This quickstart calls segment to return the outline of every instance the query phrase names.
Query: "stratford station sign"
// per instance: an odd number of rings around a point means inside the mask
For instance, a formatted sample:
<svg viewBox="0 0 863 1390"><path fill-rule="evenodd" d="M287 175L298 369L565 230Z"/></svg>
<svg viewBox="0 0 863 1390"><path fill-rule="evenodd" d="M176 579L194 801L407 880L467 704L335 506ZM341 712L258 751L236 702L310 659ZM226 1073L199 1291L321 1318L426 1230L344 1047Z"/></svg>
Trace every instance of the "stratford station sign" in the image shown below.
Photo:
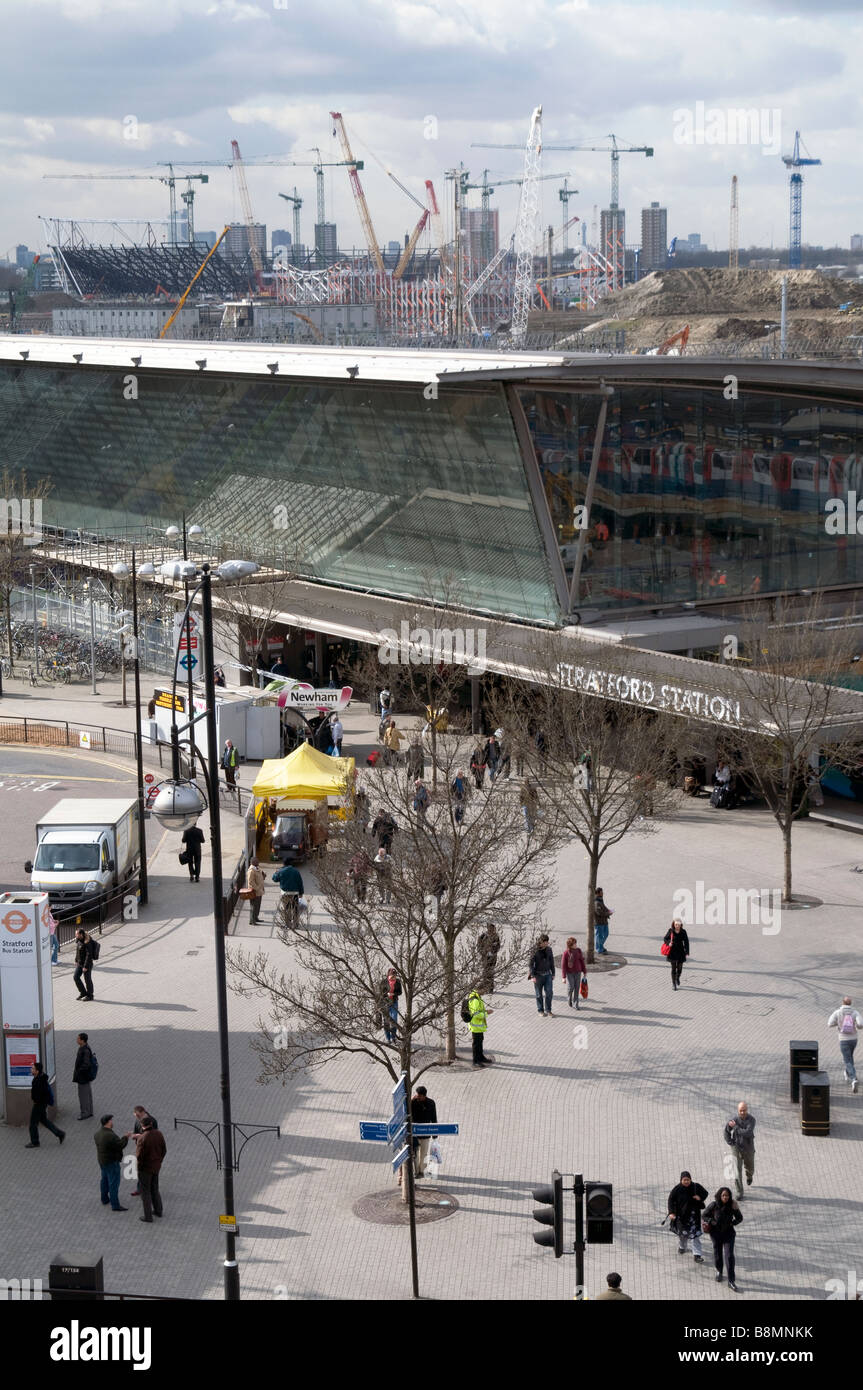
<svg viewBox="0 0 863 1390"><path fill-rule="evenodd" d="M741 722L740 703L726 696L704 691L605 670L558 662L557 670L559 682L567 688L636 704L653 709L681 714L685 713L724 724L739 726Z"/></svg>

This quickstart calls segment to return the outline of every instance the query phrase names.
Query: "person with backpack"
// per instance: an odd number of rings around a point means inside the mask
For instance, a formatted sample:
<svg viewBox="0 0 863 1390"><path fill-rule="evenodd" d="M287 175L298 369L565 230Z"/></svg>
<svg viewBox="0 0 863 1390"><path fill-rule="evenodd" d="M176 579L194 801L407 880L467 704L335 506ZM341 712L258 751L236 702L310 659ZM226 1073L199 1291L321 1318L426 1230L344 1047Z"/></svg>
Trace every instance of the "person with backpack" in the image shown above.
<svg viewBox="0 0 863 1390"><path fill-rule="evenodd" d="M683 965L688 957L690 949L688 935L680 919L674 919L671 926L663 939L663 943L668 949L666 954L671 966L672 988L676 991L680 986Z"/></svg>
<svg viewBox="0 0 863 1390"><path fill-rule="evenodd" d="M98 1063L88 1043L88 1034L83 1032L77 1036L78 1047L73 1072L73 1083L78 1086L79 1108L79 1121L93 1117L93 1101L91 1085L98 1072Z"/></svg>
<svg viewBox="0 0 863 1390"><path fill-rule="evenodd" d="M563 981L567 988L569 1008L574 1006L577 1011L580 1006L580 991L582 979L586 979L586 965L582 951L577 945L577 938L569 937L566 942L566 948L562 956L561 968Z"/></svg>
<svg viewBox="0 0 863 1390"><path fill-rule="evenodd" d="M606 949L606 942L608 937L610 916L613 915L613 909L609 908L605 902L602 888L597 888L594 903L595 947L596 954L604 955L608 953Z"/></svg>
<svg viewBox="0 0 863 1390"><path fill-rule="evenodd" d="M552 995L555 972L554 954L549 944L548 934L543 934L539 938L529 963L529 980L534 984L537 1007L540 1016L552 1016Z"/></svg>
<svg viewBox="0 0 863 1390"><path fill-rule="evenodd" d="M76 942L74 982L78 988L78 999L92 1001L94 997L92 978L93 963L98 959L100 952L100 944L93 939L88 932L79 927L75 935Z"/></svg>
<svg viewBox="0 0 863 1390"><path fill-rule="evenodd" d="M462 1020L469 1024L472 1040L473 1067L478 1068L483 1067L490 1063L492 1059L484 1055L484 1035L487 1030L487 1012L485 1004L477 989L473 989L462 1005L461 1014Z"/></svg>
<svg viewBox="0 0 863 1390"><path fill-rule="evenodd" d="M701 1242L702 1230L702 1214L708 1194L706 1189L692 1180L690 1172L684 1169L677 1184L669 1193L667 1207L671 1230L678 1236L678 1254L686 1254L691 1240L695 1263L703 1261Z"/></svg>
<svg viewBox="0 0 863 1390"><path fill-rule="evenodd" d="M713 1245L716 1274L716 1282L723 1282L723 1255L727 1270L729 1287L736 1292L737 1288L735 1280L735 1227L743 1221L742 1214L728 1187L721 1187L717 1192L714 1199L704 1211L702 1226L703 1231L710 1236Z"/></svg>
<svg viewBox="0 0 863 1390"><path fill-rule="evenodd" d="M755 1161L755 1146L754 1139L755 1117L749 1113L747 1102L741 1101L738 1106L736 1118L727 1122L724 1132L725 1141L733 1148L736 1165L736 1184L738 1201L743 1198L743 1171L745 1167L747 1185L751 1185L754 1177Z"/></svg>
<svg viewBox="0 0 863 1390"><path fill-rule="evenodd" d="M852 1006L852 1001L849 996L845 996L840 1007L831 1014L828 1020L828 1027L838 1027L840 1051L843 1059L845 1080L851 1084L852 1093L857 1094L858 1082L854 1061L854 1054L857 1044L857 1031L863 1028L863 1018Z"/></svg>
<svg viewBox="0 0 863 1390"><path fill-rule="evenodd" d="M41 1063L35 1061L30 1068L33 1079L31 1086L31 1112L29 1124L30 1141L24 1148L32 1149L40 1146L40 1142L38 1126L41 1124L57 1137L61 1145L65 1137L65 1132L57 1128L47 1117L47 1108L55 1103L54 1095L50 1083Z"/></svg>

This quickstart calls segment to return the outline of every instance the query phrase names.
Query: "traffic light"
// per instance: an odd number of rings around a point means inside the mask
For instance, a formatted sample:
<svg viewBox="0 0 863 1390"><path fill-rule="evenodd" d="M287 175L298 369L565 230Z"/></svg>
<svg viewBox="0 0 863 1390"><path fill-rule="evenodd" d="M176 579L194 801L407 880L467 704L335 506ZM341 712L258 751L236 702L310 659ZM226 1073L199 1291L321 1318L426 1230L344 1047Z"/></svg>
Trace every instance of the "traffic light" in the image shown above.
<svg viewBox="0 0 863 1390"><path fill-rule="evenodd" d="M585 1187L587 1227L587 1243L613 1244L613 1207L612 1184L604 1182L586 1182Z"/></svg>
<svg viewBox="0 0 863 1390"><path fill-rule="evenodd" d="M542 1246L553 1247L556 1259L563 1254L563 1179L558 1171L554 1170L552 1176L552 1185L539 1187L532 1190L533 1199L542 1204L541 1208L533 1211L533 1219L543 1225L550 1226L554 1229L533 1234L534 1241Z"/></svg>

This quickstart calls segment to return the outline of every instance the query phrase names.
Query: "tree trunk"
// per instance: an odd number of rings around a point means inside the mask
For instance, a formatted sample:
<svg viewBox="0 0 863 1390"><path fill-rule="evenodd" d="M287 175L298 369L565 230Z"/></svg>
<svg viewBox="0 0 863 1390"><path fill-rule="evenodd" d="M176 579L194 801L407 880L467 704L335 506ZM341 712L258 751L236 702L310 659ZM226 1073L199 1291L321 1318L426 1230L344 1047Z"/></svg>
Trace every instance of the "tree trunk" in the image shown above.
<svg viewBox="0 0 863 1390"><path fill-rule="evenodd" d="M455 975L455 939L450 933L445 938L445 994L447 1007L446 1012L446 1062L452 1062L456 1061L456 1035L454 985Z"/></svg>
<svg viewBox="0 0 863 1390"><path fill-rule="evenodd" d="M792 828L793 822L790 815L782 827L783 837L784 865L783 886L783 902L790 902L792 898Z"/></svg>

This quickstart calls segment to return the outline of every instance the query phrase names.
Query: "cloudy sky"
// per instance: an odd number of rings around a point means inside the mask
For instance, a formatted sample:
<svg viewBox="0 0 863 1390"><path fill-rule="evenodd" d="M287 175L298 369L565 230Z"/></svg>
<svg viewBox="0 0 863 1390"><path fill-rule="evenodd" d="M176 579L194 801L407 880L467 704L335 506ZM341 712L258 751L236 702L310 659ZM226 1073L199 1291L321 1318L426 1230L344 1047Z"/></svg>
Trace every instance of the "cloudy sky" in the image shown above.
<svg viewBox="0 0 863 1390"><path fill-rule="evenodd" d="M164 160L194 170L198 161L228 159L233 137L244 154L311 159L310 146L319 146L324 160L341 158L328 112L342 110L356 158L365 160L364 183L379 243L405 236L419 212L384 172L388 167L420 198L430 177L444 202L444 171L463 162L477 181L486 166L500 179L520 174L520 151L471 149L472 142L524 143L532 107L542 103L544 144L604 145L611 131L624 143L654 146L655 157L621 156L621 203L628 211L627 242L639 242L641 207L656 199L668 208L669 237L697 231L713 246L727 247L730 178L740 177L740 245L788 245L788 179L777 150L788 151L799 126L809 152L824 164L805 173L804 241L847 246L851 232L863 232L859 58L863 47L863 12L858 0L737 0L725 6L664 0L291 0L0 0L4 79L0 93L0 257L20 242L44 246L38 215L121 218L165 218L168 191L148 181L44 181L44 174L148 172ZM254 214L269 227L291 227L290 206L276 196L296 185L303 198L304 240L312 241L315 179L310 168L258 167L247 173ZM607 154L545 150L544 172L565 173L578 192L569 209L587 221L610 198ZM196 200L196 226L211 230L243 215L230 171L212 169ZM327 215L338 222L340 245L360 244L361 232L344 169L326 173ZM541 223L560 223L559 180L542 185ZM513 228L518 190L502 187L495 200L506 239ZM734 111L757 112L744 145Z"/></svg>

